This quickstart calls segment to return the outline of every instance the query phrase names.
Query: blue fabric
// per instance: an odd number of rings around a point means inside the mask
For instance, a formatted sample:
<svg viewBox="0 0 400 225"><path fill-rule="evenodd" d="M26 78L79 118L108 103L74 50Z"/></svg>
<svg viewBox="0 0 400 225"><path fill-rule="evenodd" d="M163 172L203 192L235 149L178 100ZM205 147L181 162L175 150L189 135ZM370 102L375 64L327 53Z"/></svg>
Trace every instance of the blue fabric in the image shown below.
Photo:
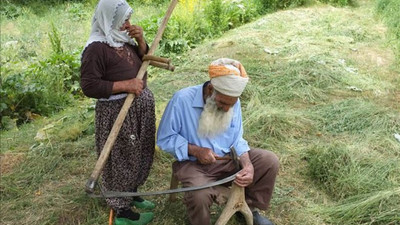
<svg viewBox="0 0 400 225"><path fill-rule="evenodd" d="M189 87L176 92L168 104L162 118L158 129L157 138L157 145L163 150L173 155L179 161L183 161L188 160L195 161L196 158L188 155L188 143L203 147L212 149L217 155L222 156L228 154L232 145L235 149L239 156L250 150L247 141L243 139L243 129L240 103L239 99L233 107L233 117L229 128L223 133L211 138L199 138L197 134L198 122L204 106L203 97L203 85L197 86Z"/></svg>

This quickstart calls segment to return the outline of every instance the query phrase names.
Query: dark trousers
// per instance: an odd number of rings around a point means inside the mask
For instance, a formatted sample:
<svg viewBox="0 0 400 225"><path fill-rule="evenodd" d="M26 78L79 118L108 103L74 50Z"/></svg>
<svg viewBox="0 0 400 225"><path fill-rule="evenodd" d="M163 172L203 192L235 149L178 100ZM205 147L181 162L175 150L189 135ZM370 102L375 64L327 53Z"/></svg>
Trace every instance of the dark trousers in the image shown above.
<svg viewBox="0 0 400 225"><path fill-rule="evenodd" d="M253 149L248 152L254 168L254 175L252 184L245 188L246 201L250 208L255 207L264 210L268 208L272 195L275 182L279 167L279 161L276 155L272 152L261 149ZM176 162L173 165L173 170L175 175L184 187L198 186L224 178L235 173L235 168L234 163L230 160L217 160L214 164L204 165L197 162L190 161ZM210 217L210 207L218 195L217 190L212 187L206 189L189 192L185 192L184 201L187 208L189 220L192 225L206 225L211 224Z"/></svg>

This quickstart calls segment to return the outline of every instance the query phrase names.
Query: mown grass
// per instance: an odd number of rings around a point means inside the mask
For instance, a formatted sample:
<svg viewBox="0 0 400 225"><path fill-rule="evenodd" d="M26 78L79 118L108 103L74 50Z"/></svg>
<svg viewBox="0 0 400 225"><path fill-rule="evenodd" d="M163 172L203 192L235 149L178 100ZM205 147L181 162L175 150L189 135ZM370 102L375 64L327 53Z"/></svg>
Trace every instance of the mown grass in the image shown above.
<svg viewBox="0 0 400 225"><path fill-rule="evenodd" d="M241 100L244 118L245 137L252 146L273 150L280 158L281 166L270 210L263 212L277 224L395 224L399 222L400 144L392 135L400 132L399 107L400 80L396 71L393 67L394 55L386 44L386 33L381 30L385 27L373 18L371 2L366 1L357 8L335 8L324 5L278 12L261 18L254 22L228 32L218 39L209 41L173 61L177 68L174 73L151 69L149 83L157 102L157 119L159 120L167 102L175 91L186 86L198 84L207 80L207 66L213 60L220 57L229 57L241 60L251 79ZM93 124L93 101L87 100L48 118L42 118L13 130L1 133L1 155L23 154L2 174L0 188L1 197L0 216L2 224L105 224L108 216L108 209L103 200L87 198L83 190L86 180L93 169L96 158L94 147ZM156 196L148 198L157 203L154 224L188 224L181 194L179 200L172 203L168 201L168 196ZM140 191L164 190L169 188L172 158L157 149L153 167L149 178ZM37 141L33 137L46 126L46 135ZM213 222L218 216L222 207L215 206L212 210ZM233 220L228 224L239 224Z"/></svg>
<svg viewBox="0 0 400 225"><path fill-rule="evenodd" d="M366 194L356 195L339 202L338 204L318 210L315 212L328 216L327 221L333 224L384 224L391 225L398 224L400 220L400 210L398 206L400 199L400 188L393 188Z"/></svg>
<svg viewBox="0 0 400 225"><path fill-rule="evenodd" d="M364 155L362 150L357 150L356 146L348 146L338 143L322 145L311 147L305 154L305 158L308 162L310 176L317 181L331 194L333 198L338 200L357 195L364 194L397 186L400 184L397 175L400 171L398 158L388 159L382 156L378 153L368 152L368 155Z"/></svg>

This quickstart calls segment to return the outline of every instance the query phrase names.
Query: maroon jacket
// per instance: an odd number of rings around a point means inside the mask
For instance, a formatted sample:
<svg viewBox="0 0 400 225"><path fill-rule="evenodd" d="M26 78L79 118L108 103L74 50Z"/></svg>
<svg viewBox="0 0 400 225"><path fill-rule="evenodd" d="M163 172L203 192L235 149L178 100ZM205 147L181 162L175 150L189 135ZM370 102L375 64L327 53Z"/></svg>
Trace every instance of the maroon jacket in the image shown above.
<svg viewBox="0 0 400 225"><path fill-rule="evenodd" d="M84 51L81 61L81 88L86 96L94 98L109 98L112 94L113 82L135 78L142 64L142 59L143 55L139 55L137 46L126 44L122 47L118 48L114 48L105 43L99 42L92 42ZM143 76L144 86L145 88L147 85L147 73Z"/></svg>

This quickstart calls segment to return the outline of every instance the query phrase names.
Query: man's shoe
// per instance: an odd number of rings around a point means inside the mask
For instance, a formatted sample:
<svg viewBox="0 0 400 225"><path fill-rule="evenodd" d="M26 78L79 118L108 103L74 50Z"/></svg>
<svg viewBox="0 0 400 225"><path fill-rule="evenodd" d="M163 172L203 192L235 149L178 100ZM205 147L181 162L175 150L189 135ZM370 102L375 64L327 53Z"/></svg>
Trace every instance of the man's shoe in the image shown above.
<svg viewBox="0 0 400 225"><path fill-rule="evenodd" d="M254 225L274 225L270 220L265 217L261 216L258 211L254 211L252 212L253 216L253 221Z"/></svg>
<svg viewBox="0 0 400 225"><path fill-rule="evenodd" d="M151 212L148 212L144 213L140 213L140 215L139 220L131 220L127 218L120 217L116 217L114 223L114 225L145 225L152 221L154 214Z"/></svg>
<svg viewBox="0 0 400 225"><path fill-rule="evenodd" d="M131 205L137 207L135 208L141 209L150 210L155 208L155 204L153 202L146 200L140 201L136 201L134 200Z"/></svg>

